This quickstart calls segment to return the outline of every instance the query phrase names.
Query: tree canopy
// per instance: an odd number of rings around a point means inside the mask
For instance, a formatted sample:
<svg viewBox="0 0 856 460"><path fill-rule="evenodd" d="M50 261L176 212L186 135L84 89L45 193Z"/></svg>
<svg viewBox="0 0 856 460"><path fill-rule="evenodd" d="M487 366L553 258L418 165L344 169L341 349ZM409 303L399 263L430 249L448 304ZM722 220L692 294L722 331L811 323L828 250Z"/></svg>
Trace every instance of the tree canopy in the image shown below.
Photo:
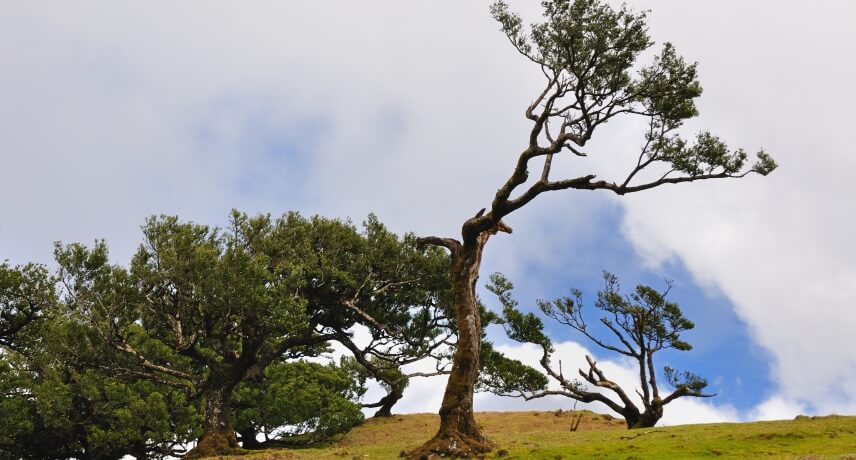
<svg viewBox="0 0 856 460"><path fill-rule="evenodd" d="M152 217L142 227L143 241L128 267L109 262L107 243L100 241L89 247L76 243L56 246L57 274L52 277L42 266L1 267L4 344L14 344L11 338L44 314L43 303L52 307L51 322L44 324L39 356L2 358L5 368L21 362L14 373L4 374L4 386L16 391L19 379L30 379L22 398L3 399L3 404L38 405L49 396L33 397L40 385L56 389L49 397L70 396L51 404L55 411L67 410L84 416L102 411L102 415L78 424L95 429L103 418L117 416L117 408L101 407L113 398L134 407L170 398L171 406L195 408L187 414L158 413L159 420L182 433L169 438L165 450L190 436L199 436L188 458L238 450L233 413L247 445L253 445L252 433L327 436L348 428L363 418L356 401L363 393L353 383L361 379L348 369L288 361L323 354L332 340L355 352L355 358L400 365L430 356L441 346L447 346L448 256L436 248L418 249L413 234L399 239L371 215L360 230L350 222L290 213L276 219L233 212L228 226L222 229L180 220L174 216ZM111 439L118 452L129 449L112 437L116 427L137 432L142 442L152 444L158 430L105 421L110 427L98 435L90 433L80 439ZM303 407L274 405L260 394L268 391L278 396L314 388L322 394L303 393ZM371 343L357 345L352 336L355 326L369 330ZM301 374L314 385L298 390L293 381ZM284 434L283 424L304 427ZM144 418L127 413L128 419L143 423ZM94 456L92 444L80 450ZM84 411L75 398L90 404ZM98 390L98 398L86 393ZM40 362L53 356L59 360Z"/></svg>

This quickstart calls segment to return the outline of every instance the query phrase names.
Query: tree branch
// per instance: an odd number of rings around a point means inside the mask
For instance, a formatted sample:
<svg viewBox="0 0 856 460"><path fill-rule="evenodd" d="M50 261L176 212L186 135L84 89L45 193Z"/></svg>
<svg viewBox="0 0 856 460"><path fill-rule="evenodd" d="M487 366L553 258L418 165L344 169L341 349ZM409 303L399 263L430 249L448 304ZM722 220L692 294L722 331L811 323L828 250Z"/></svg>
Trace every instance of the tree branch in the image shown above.
<svg viewBox="0 0 856 460"><path fill-rule="evenodd" d="M616 393L624 404L626 408L636 408L636 406L619 385L605 378L603 372L598 369L595 361L587 354L586 359L589 365L589 372L585 373L581 368L578 373L587 381L592 384L599 387L606 388ZM620 413L624 413L625 409L617 410Z"/></svg>
<svg viewBox="0 0 856 460"><path fill-rule="evenodd" d="M431 245L444 247L450 251L454 255L459 253L463 245L458 241L452 238L444 238L433 236L428 236L426 237L421 237L417 238L417 247L421 248L427 245Z"/></svg>

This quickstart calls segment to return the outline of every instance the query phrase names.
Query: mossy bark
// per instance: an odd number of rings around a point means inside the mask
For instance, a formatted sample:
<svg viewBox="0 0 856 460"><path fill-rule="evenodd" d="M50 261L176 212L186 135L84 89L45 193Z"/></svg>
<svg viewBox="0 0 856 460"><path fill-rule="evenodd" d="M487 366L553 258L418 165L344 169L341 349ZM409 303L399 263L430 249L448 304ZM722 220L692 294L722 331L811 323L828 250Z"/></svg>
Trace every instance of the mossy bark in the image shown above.
<svg viewBox="0 0 856 460"><path fill-rule="evenodd" d="M474 418L473 403L474 387L478 376L482 329L479 309L475 294L475 290L484 246L491 233L485 232L471 245L465 245L452 253L452 285L455 301L455 309L458 328L457 344L452 367L439 413L441 422L439 430L434 437L417 449L407 454L410 459L426 459L434 455L448 457L471 458L490 451L494 445L482 433Z"/></svg>
<svg viewBox="0 0 856 460"><path fill-rule="evenodd" d="M208 387L203 393L205 405L203 432L196 445L184 458L190 459L221 455L228 455L242 452L233 427L231 417L231 405L234 389L236 384L229 379L222 377L213 376L209 379Z"/></svg>

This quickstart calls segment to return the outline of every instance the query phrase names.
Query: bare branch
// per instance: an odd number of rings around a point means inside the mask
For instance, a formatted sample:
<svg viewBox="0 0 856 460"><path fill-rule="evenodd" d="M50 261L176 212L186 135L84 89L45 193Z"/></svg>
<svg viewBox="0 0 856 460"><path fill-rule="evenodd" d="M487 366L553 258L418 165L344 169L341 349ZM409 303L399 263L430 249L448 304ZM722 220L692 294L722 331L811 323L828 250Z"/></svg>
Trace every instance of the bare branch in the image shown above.
<svg viewBox="0 0 856 460"><path fill-rule="evenodd" d="M449 250L452 254L456 254L460 252L462 246L460 242L452 238L444 238L433 236L428 236L426 237L421 237L417 238L417 247L423 247L426 245L431 245L444 247Z"/></svg>
<svg viewBox="0 0 856 460"><path fill-rule="evenodd" d="M589 356L587 354L586 359L589 365L589 372L587 373L580 369L579 373L585 380L594 385L599 387L606 388L616 393L623 403L625 408L635 408L636 406L619 385L610 380L606 379L602 371L596 366L596 362ZM624 413L624 409L616 411L620 413Z"/></svg>

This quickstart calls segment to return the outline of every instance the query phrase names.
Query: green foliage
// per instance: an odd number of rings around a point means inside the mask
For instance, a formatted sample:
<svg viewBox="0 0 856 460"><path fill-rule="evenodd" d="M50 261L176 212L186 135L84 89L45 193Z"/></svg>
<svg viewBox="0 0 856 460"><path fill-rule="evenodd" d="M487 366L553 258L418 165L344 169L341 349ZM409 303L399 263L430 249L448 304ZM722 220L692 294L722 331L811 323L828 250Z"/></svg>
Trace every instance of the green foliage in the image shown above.
<svg viewBox="0 0 856 460"><path fill-rule="evenodd" d="M500 23L504 32L520 52L534 61L556 71L566 71L569 77L587 81L592 92L599 93L613 92L630 83L629 71L638 54L651 46L645 22L645 14L635 14L623 6L618 12L605 4L590 0L579 0L572 3L567 1L543 1L545 22L532 25L531 32L527 37L520 16L509 11L505 2L496 2L491 8L491 13Z"/></svg>
<svg viewBox="0 0 856 460"><path fill-rule="evenodd" d="M481 367L475 391L486 391L503 395L508 395L518 392L530 393L545 390L548 384L548 378L539 371L516 360L510 359L497 350L489 343L483 343L482 345L479 363Z"/></svg>
<svg viewBox="0 0 856 460"><path fill-rule="evenodd" d="M195 438L200 420L199 414L184 392L145 380L129 381L102 367L105 349L101 348L91 330L55 309L42 319L36 332L43 340L28 348L26 355L15 354L0 357L1 418L10 420L0 420L0 448L14 458L35 459L63 459L68 458L119 459L127 455L151 458L162 458L182 453L181 445Z"/></svg>
<svg viewBox="0 0 856 460"><path fill-rule="evenodd" d="M509 337L516 341L533 343L552 350L552 344L549 338L543 332L544 325L540 318L531 313L521 313L517 308L518 302L511 297L513 284L500 273L495 273L490 276L490 283L485 287L490 291L496 294L501 303L503 308L502 323Z"/></svg>
<svg viewBox="0 0 856 460"><path fill-rule="evenodd" d="M150 217L142 228L144 240L128 268L109 264L106 245L100 241L90 248L77 244L56 247L66 319L86 329L84 347L76 349L87 365L111 370L118 377L168 386L217 404L229 404L231 392L244 381L269 382L264 371L272 362L322 354L331 340L350 343L352 326L368 326L375 340L392 346L398 356L413 357L431 352L431 340L444 331L444 310L448 304L448 256L437 248L417 249L413 235L398 238L371 215L359 230L349 222L290 213L273 220L268 214L253 217L234 211L224 230L181 220L174 216ZM245 417L246 425L270 433L284 425L301 426L296 432L310 430L325 435L347 429L363 417L346 398L314 401L307 396L305 407L293 407L293 414L267 400L271 411ZM277 382L295 375L278 369L270 378ZM271 388L272 394L286 397L284 383ZM209 414L230 414L230 410L209 410ZM205 426L216 427L220 422L205 419ZM321 411L321 415L309 416L311 410ZM327 375L312 371L316 379Z"/></svg>
<svg viewBox="0 0 856 460"><path fill-rule="evenodd" d="M664 373L667 381L675 390L666 396L660 396L654 364L654 354L668 348L684 351L691 350L691 345L680 338L681 333L694 327L693 323L684 317L678 305L665 299L672 285L662 292L645 285L639 285L628 295L622 293L616 276L604 271L605 288L598 292L595 307L606 315L599 319L618 341L605 340L593 333L583 315L582 291L571 289L571 295L551 301L538 300L538 306L543 314L579 332L601 348L621 354L638 363L639 377L637 393L645 406L640 410L627 392L616 383L608 379L591 356L586 356L588 371L579 370L578 374L584 381L568 378L564 374L560 363L558 370L553 368L551 360L554 350L549 340L543 333L543 322L532 313L523 314L517 308L518 304L511 295L513 285L500 274L493 274L488 289L495 293L503 307L503 318L509 337L516 341L536 344L542 348L541 366L563 389L559 391L547 390L545 386L537 387L524 380L498 379L488 390L503 395L534 399L558 393L581 402L601 402L625 418L628 428L653 427L663 415L663 407L675 399L685 396L704 397L714 396L702 393L707 384L706 380L690 372L679 372L666 366ZM586 383L597 389L608 389L617 399L602 392L588 389Z"/></svg>
<svg viewBox="0 0 856 460"><path fill-rule="evenodd" d="M664 374L669 384L673 387L678 389L685 388L691 393L701 393L708 384L707 380L689 371L678 371L668 366L664 366Z"/></svg>
<svg viewBox="0 0 856 460"><path fill-rule="evenodd" d="M17 444L17 440L34 431L34 423L30 416L31 402L30 380L25 372L21 371L20 366L13 363L14 357L10 359L7 355L0 354L0 458L8 458L3 455L16 456L22 456L21 449Z"/></svg>
<svg viewBox="0 0 856 460"><path fill-rule="evenodd" d="M346 431L364 419L356 400L364 391L360 377L344 368L281 360L326 352L330 340L350 341L350 328L361 323L405 360L430 352L431 340L447 330L442 320L448 305L448 256L436 248L418 249L412 234L399 239L370 215L360 231L349 222L290 213L278 219L232 212L228 228L218 229L165 216L148 219L143 227L144 241L128 267L110 264L106 243L57 245L54 251L59 268L54 278L43 266L0 267L0 346L0 394L0 449L18 458L82 458L161 457L180 453L179 446L200 436L204 418L197 400L211 389L238 390L235 401L236 426L246 431L318 440ZM392 366L387 373L401 372Z"/></svg>
<svg viewBox="0 0 856 460"><path fill-rule="evenodd" d="M762 150L757 153L757 161L744 173L747 155L742 149L732 151L717 137L705 131L698 134L692 143L682 139L676 131L686 119L699 115L694 101L702 94L696 63L687 63L668 41L648 65L637 64L639 55L654 45L648 34L645 12L635 13L623 4L618 10L599 0L549 0L543 2L543 22L533 24L527 31L520 16L512 12L503 1L492 4L491 13L517 51L540 66L550 85L536 102L543 110L540 116L533 114L534 105L526 115L537 124L533 134L538 136L551 117L561 120L564 139L549 139L552 145L547 150L566 148L583 156L568 140L582 148L598 126L621 114L639 116L647 119L646 143L636 167L616 191L620 193L641 190L664 183L700 178L741 177L749 172L765 175L776 169L776 162ZM655 163L663 164L668 171L656 182L636 187L629 185L637 172Z"/></svg>
<svg viewBox="0 0 856 460"><path fill-rule="evenodd" d="M648 286L638 285L633 293L628 296L621 294L617 276L604 271L605 289L599 292L595 307L605 312L610 313L614 321L605 316L601 320L605 324L619 326L637 347L631 352L639 354L649 351L670 348L685 351L692 350L691 345L680 338L681 333L694 328L694 324L684 316L677 304L666 300L668 289L662 293ZM575 317L562 316L559 318L572 318L578 324L585 324L580 314Z"/></svg>
<svg viewBox="0 0 856 460"><path fill-rule="evenodd" d="M355 402L365 391L347 370L333 365L324 365L302 361L275 363L266 369L262 378L255 381L244 383L236 389L234 404L234 421L236 430L240 433L261 433L267 438L295 437L300 435L303 442L319 441L347 431L364 420L360 405Z"/></svg>
<svg viewBox="0 0 856 460"><path fill-rule="evenodd" d="M360 364L353 356L346 356L342 358L340 364L343 370L349 373L354 381L363 386L367 380L375 379L388 394L397 392L400 393L409 385L409 378L396 363L388 360L381 359L374 355L366 354L367 366Z"/></svg>
<svg viewBox="0 0 856 460"><path fill-rule="evenodd" d="M27 328L41 317L44 311L55 303L56 299L54 288L54 280L44 266L33 264L13 267L4 262L0 264L0 351L4 348L22 350L26 345L25 333Z"/></svg>
<svg viewBox="0 0 856 460"><path fill-rule="evenodd" d="M203 225L181 222L173 216L149 219L143 229L146 240L132 260L131 272L145 297L145 305L141 312L145 332L177 351L185 351L199 364L215 365L235 353L240 353L247 341L259 342L254 345L261 348L268 337L286 336L303 330L308 321L304 300L292 294L303 284L293 268L270 252L270 240L277 237L266 215L251 219L234 212L228 229L222 232ZM122 332L132 333L133 322L121 325Z"/></svg>

